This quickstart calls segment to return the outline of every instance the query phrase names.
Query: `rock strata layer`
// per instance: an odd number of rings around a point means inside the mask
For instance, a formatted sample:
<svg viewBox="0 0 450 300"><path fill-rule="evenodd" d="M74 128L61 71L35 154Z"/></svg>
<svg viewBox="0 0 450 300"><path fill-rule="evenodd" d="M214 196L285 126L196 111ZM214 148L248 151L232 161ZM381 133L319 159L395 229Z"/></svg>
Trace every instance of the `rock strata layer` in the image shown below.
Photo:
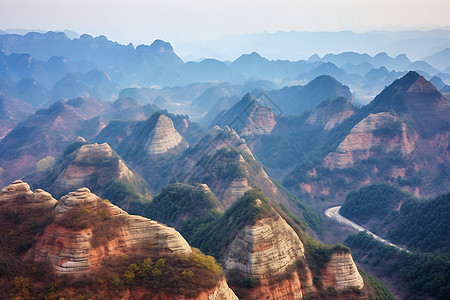
<svg viewBox="0 0 450 300"><path fill-rule="evenodd" d="M0 193L0 202L14 202L17 204L37 204L56 205L57 201L48 193L40 189L35 190L35 192L31 191L30 186L26 183L20 180L16 180L11 184L3 188Z"/></svg>
<svg viewBox="0 0 450 300"><path fill-rule="evenodd" d="M113 256L125 254L130 255L144 253L159 256L164 254L191 253L191 248L181 235L174 229L143 217L130 215L121 209L104 201L86 188L82 188L61 198L55 209L55 221L46 228L44 234L27 254L28 258L35 261L50 262L58 273L83 273L94 270L101 265L103 258ZM87 224L84 229L72 228L70 222L84 222L73 218L82 218L86 214L90 222L98 222L98 218L103 218L99 223ZM93 219L88 217L94 215Z"/></svg>
<svg viewBox="0 0 450 300"><path fill-rule="evenodd" d="M225 257L225 261L224 265L227 270L237 270L246 276L257 278L263 275L270 275L280 274L296 261L305 257L303 244L294 231L278 214L275 218L265 218L258 221L252 226L247 226L241 230L228 248Z"/></svg>
<svg viewBox="0 0 450 300"><path fill-rule="evenodd" d="M145 146L145 149L149 155L157 155L164 154L177 147L187 148L188 144L186 140L182 137L174 127L174 125L171 119L165 115L161 114L158 119L155 126L149 136Z"/></svg>
<svg viewBox="0 0 450 300"><path fill-rule="evenodd" d="M334 252L331 256L330 260L327 264L325 269L323 273L322 279L325 286L331 286L335 287L337 291L342 291L347 290L352 288L356 288L361 289L364 285L362 277L359 273L350 253L338 252Z"/></svg>

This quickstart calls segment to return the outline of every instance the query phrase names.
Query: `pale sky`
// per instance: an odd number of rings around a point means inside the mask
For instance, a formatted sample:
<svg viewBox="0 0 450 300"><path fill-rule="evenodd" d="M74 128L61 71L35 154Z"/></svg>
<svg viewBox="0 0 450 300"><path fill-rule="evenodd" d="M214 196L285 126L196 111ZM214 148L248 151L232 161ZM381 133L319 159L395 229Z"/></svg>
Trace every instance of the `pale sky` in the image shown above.
<svg viewBox="0 0 450 300"><path fill-rule="evenodd" d="M193 0L189 1L173 0L0 0L0 29L17 28L51 30L63 30L67 29L96 36L104 34L110 39L126 44L130 42L137 44L144 43L148 44L158 37L173 43L191 40L220 38L225 35L260 32L291 31L337 31L349 29L356 31L366 31L370 29L387 29L409 27L416 29L450 25L450 0L234 0Z"/></svg>

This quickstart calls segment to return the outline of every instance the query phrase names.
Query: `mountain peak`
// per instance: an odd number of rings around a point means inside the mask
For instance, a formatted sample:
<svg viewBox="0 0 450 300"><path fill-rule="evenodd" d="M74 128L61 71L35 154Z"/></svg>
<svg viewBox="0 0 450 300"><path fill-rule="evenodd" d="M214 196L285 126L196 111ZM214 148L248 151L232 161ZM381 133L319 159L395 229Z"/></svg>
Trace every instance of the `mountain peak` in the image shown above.
<svg viewBox="0 0 450 300"><path fill-rule="evenodd" d="M423 76L419 75L414 82L408 89L407 92L412 93L417 93L424 92L428 93L429 92L433 92L437 91L436 87L431 83L424 78Z"/></svg>
<svg viewBox="0 0 450 300"><path fill-rule="evenodd" d="M173 48L170 43L164 41L159 39L156 39L150 46L146 45L140 45L136 47L136 51L140 52L153 53L155 54L160 53L172 53L174 52Z"/></svg>
<svg viewBox="0 0 450 300"><path fill-rule="evenodd" d="M175 128L173 122L169 117L162 113L158 118L155 125L148 138L147 142L145 146L145 150L151 155L157 155L166 153L175 148L180 146L186 148L188 147L186 140L181 136Z"/></svg>

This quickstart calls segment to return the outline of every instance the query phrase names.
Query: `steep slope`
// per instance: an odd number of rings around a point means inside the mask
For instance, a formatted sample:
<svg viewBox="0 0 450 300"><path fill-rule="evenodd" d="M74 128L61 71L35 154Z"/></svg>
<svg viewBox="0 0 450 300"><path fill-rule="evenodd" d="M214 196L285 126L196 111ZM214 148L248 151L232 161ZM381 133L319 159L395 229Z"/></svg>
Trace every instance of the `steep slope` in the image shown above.
<svg viewBox="0 0 450 300"><path fill-rule="evenodd" d="M273 299L298 299L307 295L311 296L316 295L322 290L332 290L335 294L330 297L349 293L354 296L352 289L361 290L364 285L363 280L359 274L347 248L340 246L329 247L310 240L297 224L302 224L299 220L294 221L259 191L253 190L247 192L224 213L213 218L206 218L202 221L192 220L196 227L189 226L189 220L186 227L192 229L184 232L187 239L208 253L212 253L222 261L227 273L230 284L239 296L245 299L262 299L266 297Z"/></svg>
<svg viewBox="0 0 450 300"><path fill-rule="evenodd" d="M334 99L339 97L343 97L347 99L352 99L351 93L348 87L342 84L332 77L327 75L321 75L312 80L306 85L302 87L300 86L286 87L280 90L267 92L272 99L280 108L283 114L288 115L300 115L304 112L312 109L321 102L325 100Z"/></svg>
<svg viewBox="0 0 450 300"><path fill-rule="evenodd" d="M127 160L133 161L133 165L136 165L148 159L155 159L162 156L169 156L172 154L181 152L188 147L187 141L179 133L175 128L173 122L169 117L162 113L155 113L147 120L136 125L130 135L124 139L117 149L120 154Z"/></svg>
<svg viewBox="0 0 450 300"><path fill-rule="evenodd" d="M68 194L57 202L47 193L39 189L33 193L27 184L17 181L3 189L0 195L2 241L8 242L7 247L0 248L2 259L2 285L12 281L11 289L1 289L2 298L20 297L28 299L32 296L61 298L104 297L115 299L133 299L137 298L156 299L214 299L218 300L238 299L228 287L220 267L212 257L204 256L200 251L191 248L179 233L174 229L143 217L128 215L126 212L93 194L86 188L82 188ZM16 236L29 238L26 248L16 248L17 242L11 243L16 238L5 233L14 229ZM14 208L15 218L8 217ZM36 223L42 219L42 223Z"/></svg>
<svg viewBox="0 0 450 300"><path fill-rule="evenodd" d="M333 99L325 100L318 104L312 111L303 113L301 116L281 116L277 117L277 124L273 129L270 135L262 136L252 144L252 150L261 161L267 169L270 175L278 179L283 178L291 172L297 165L310 159L319 153L330 147L329 143L335 139L337 129L357 112L357 108L346 98L339 97Z"/></svg>
<svg viewBox="0 0 450 300"><path fill-rule="evenodd" d="M1 93L0 94L0 139L6 136L6 134L12 130L18 123L24 121L34 112L34 108L29 104L18 99L8 97Z"/></svg>
<svg viewBox="0 0 450 300"><path fill-rule="evenodd" d="M57 197L61 196L79 188L85 187L109 200L114 204L130 212L138 211L143 202L151 200L151 198L147 183L138 175L131 170L124 162L111 148L107 143L99 144L90 144L80 137L76 142L68 147L61 158L54 167L45 172L35 175L41 178L33 185L40 186Z"/></svg>
<svg viewBox="0 0 450 300"><path fill-rule="evenodd" d="M299 166L286 179L284 183L298 192L302 191L314 197L331 197L342 199L350 189L375 182L396 183L417 196L431 196L444 192L449 179L447 170L450 165L449 145L450 133L450 124L447 117L450 112L450 102L443 97L435 87L416 72L410 72L403 77L395 81L381 93L368 105L357 112L340 126L336 127L329 145L325 146L315 162ZM340 203L340 199L332 203Z"/></svg>
<svg viewBox="0 0 450 300"><path fill-rule="evenodd" d="M101 119L92 119L101 113L109 109L109 105L101 101L94 98L80 98L62 102L58 102L46 109L39 110L13 130L0 142L0 165L5 171L4 176L7 181L17 178L20 178L36 168L36 163L40 160L48 156L57 158L74 139L80 135L90 138L96 135L105 126Z"/></svg>
<svg viewBox="0 0 450 300"><path fill-rule="evenodd" d="M276 186L270 179L259 162L255 158L245 142L234 130L227 127L222 128L215 126L196 144L186 151L170 165L165 166L166 170L170 170L166 182L162 182L161 185L175 181L175 180L191 184L204 183L208 185L211 190L219 199L223 207L227 208L248 190L254 187L260 188L275 201L284 203L290 207L292 205L287 194ZM148 182L156 181L157 183L158 178L153 177Z"/></svg>
<svg viewBox="0 0 450 300"><path fill-rule="evenodd" d="M348 118L353 115L356 109L348 99L342 98L336 98L336 99L325 101L316 106L316 108L311 112L306 120L307 124L317 127L321 127L327 131L331 130L343 122Z"/></svg>
<svg viewBox="0 0 450 300"><path fill-rule="evenodd" d="M233 129L243 137L251 135L270 134L273 128L276 124L274 113L271 107L257 98L253 98L249 92L237 103L231 108L220 115L210 124L210 128L217 124L220 127L228 126Z"/></svg>

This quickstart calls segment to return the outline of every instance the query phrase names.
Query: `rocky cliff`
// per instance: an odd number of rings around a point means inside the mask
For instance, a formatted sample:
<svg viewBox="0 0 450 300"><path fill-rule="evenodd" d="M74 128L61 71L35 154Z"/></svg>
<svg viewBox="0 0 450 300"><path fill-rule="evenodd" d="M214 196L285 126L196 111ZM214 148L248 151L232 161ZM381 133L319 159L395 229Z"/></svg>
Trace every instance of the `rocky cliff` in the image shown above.
<svg viewBox="0 0 450 300"><path fill-rule="evenodd" d="M299 194L306 193L313 197L328 197L338 205L349 191L374 182L381 182L398 185L417 196L432 196L446 191L444 187L449 180L444 169L450 166L449 139L450 135L450 123L447 116L450 112L450 102L441 95L434 85L415 72L410 72L403 77L395 81L375 98L370 104L356 111L350 117L330 131L329 135L319 134L322 138L317 142L315 151L319 154L315 163L302 163L285 178L285 183ZM319 145L326 138L328 142Z"/></svg>
<svg viewBox="0 0 450 300"><path fill-rule="evenodd" d="M149 135L145 145L145 149L150 156L165 154L174 149L177 148L183 149L188 147L186 140L177 132L171 119L162 113L158 118L156 122L155 126Z"/></svg>
<svg viewBox="0 0 450 300"><path fill-rule="evenodd" d="M0 191L0 255L2 259L2 274L0 282L5 288L0 291L1 297L7 299L17 297L28 298L50 296L58 298L103 297L114 299L214 299L219 300L238 299L227 285L221 268L212 257L203 255L199 250L191 248L184 238L174 229L146 218L129 214L92 193L86 188L82 188L63 196L58 203L49 193L39 190L31 191L29 185L21 181L16 181Z"/></svg>
<svg viewBox="0 0 450 300"><path fill-rule="evenodd" d="M335 287L337 291L341 291L348 290L353 288L362 289L364 285L362 277L359 273L350 253L341 251L337 251L332 253L330 259L325 268L322 272L322 279L324 286L330 286Z"/></svg>
<svg viewBox="0 0 450 300"><path fill-rule="evenodd" d="M247 191L254 187L260 188L275 201L284 203L290 205L287 195L276 186L267 175L262 166L254 157L245 140L238 135L236 131L226 126L222 128L215 126L196 144L182 155L173 167L173 176L179 180L190 184L203 183L207 184L214 193L219 199L224 207L227 208Z"/></svg>
<svg viewBox="0 0 450 300"><path fill-rule="evenodd" d="M237 270L246 276L258 278L267 274L277 275L283 272L294 262L305 257L303 244L294 231L278 214L273 217L259 220L253 225L248 225L241 230L227 249L224 260L224 265L227 270ZM261 200L256 199L256 205L261 205Z"/></svg>
<svg viewBox="0 0 450 300"><path fill-rule="evenodd" d="M317 127L321 127L325 130L328 131L334 128L341 123L354 114L355 108L350 101L344 98L340 97L333 100L329 100L322 103L317 106L311 113L307 118L306 123Z"/></svg>
<svg viewBox="0 0 450 300"><path fill-rule="evenodd" d="M273 203L259 191L254 189L247 192L238 200L222 215L211 215L207 218L198 218L192 222L198 226L191 230L188 219L187 226L181 226L186 238L205 251L214 254L224 265L230 285L239 297L243 299L300 299L306 295L314 297L324 291L334 291L335 295L346 293L356 296L353 290L361 290L364 285L350 254L349 249L341 245L329 247L312 240L300 226L304 226L300 220L295 221L279 206ZM363 291L362 298L368 298Z"/></svg>
<svg viewBox="0 0 450 300"><path fill-rule="evenodd" d="M270 134L273 128L276 124L273 108L272 108L261 100L253 98L251 94L246 94L241 100L228 110L224 112L215 120L211 124L211 126L217 125L223 127L228 126L238 132L241 136L245 137L245 136Z"/></svg>
<svg viewBox="0 0 450 300"><path fill-rule="evenodd" d="M388 112L381 112L374 114L370 114L353 127L350 132L340 144L335 151L329 154L324 161L324 165L332 169L337 168L347 168L353 166L356 161L361 160L366 160L371 157L391 153L398 154L404 158L413 151L415 147L415 140L417 140L417 134L410 133L406 124L402 122L399 118L394 116Z"/></svg>
<svg viewBox="0 0 450 300"><path fill-rule="evenodd" d="M37 185L42 187L57 196L61 196L69 192L82 187L87 187L95 193L103 196L108 199L113 203L125 209L130 209L130 205L147 200L151 199L150 192L145 181L125 164L121 157L116 154L107 143L97 144L98 143L89 144L82 138L78 138L65 152L64 156L58 161L54 167L46 172L38 174Z"/></svg>
<svg viewBox="0 0 450 300"><path fill-rule="evenodd" d="M82 273L91 272L100 267L105 257L127 254L145 254L151 256L159 256L166 254L191 253L191 248L178 232L171 228L142 217L129 215L124 211L113 205L105 202L86 188L81 188L62 197L55 209L55 221L48 226L34 247L28 253L26 257L34 261L50 262L58 273Z"/></svg>
<svg viewBox="0 0 450 300"><path fill-rule="evenodd" d="M20 180L16 180L11 184L3 188L0 193L0 203L3 205L9 205L16 206L23 205L27 206L34 205L43 206L47 206L51 207L56 205L57 201L53 198L51 194L42 190L43 189L38 189L33 192L28 184Z"/></svg>
<svg viewBox="0 0 450 300"><path fill-rule="evenodd" d="M248 225L238 232L236 237L228 247L224 255L224 266L230 277L237 276L243 278L252 278L258 282L253 289L236 289L239 296L246 299L263 299L267 296L271 299L299 299L309 294L313 294L328 289L335 291L337 295L342 292L346 293L353 289L360 290L364 287L363 280L357 269L349 252L342 252L334 249L323 269L312 270L310 265L312 261L311 256L316 255L311 252L311 246L307 252L302 242L297 234L277 212L273 211L270 217L259 219L252 225ZM254 205L258 206L261 200L257 199ZM320 278L320 282L316 279Z"/></svg>

